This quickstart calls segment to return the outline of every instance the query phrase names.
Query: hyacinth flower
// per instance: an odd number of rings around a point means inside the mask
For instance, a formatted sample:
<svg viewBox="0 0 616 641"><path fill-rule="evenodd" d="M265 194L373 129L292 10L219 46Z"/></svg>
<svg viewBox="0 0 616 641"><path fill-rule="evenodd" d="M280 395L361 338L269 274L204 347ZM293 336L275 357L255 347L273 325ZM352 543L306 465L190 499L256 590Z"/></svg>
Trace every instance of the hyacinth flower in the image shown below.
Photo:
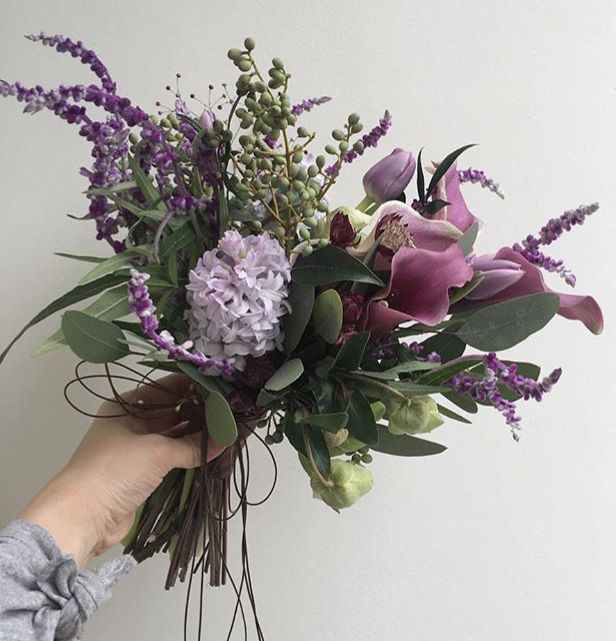
<svg viewBox="0 0 616 641"><path fill-rule="evenodd" d="M366 173L363 178L363 186L367 197L360 206L360 209L371 203L381 203L398 198L404 191L413 177L416 167L416 160L411 152L397 147L388 155L373 165Z"/></svg>
<svg viewBox="0 0 616 641"><path fill-rule="evenodd" d="M517 251L505 246L494 255L494 259L498 261L502 260L518 265L523 275L513 284L490 297L486 298L483 302L495 303L532 294L544 292L553 293L552 289L546 284L541 271L539 267L529 261ZM579 320L593 333L600 334L604 326L602 311L594 298L587 295L562 294L557 292L560 299L560 306L558 310L558 314L570 320Z"/></svg>

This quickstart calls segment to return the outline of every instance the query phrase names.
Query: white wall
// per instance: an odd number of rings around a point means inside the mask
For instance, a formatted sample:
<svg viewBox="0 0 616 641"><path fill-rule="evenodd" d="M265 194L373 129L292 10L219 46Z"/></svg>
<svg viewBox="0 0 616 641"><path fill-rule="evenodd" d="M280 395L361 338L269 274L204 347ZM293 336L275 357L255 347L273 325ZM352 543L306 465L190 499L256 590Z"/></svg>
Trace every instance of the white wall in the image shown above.
<svg viewBox="0 0 616 641"><path fill-rule="evenodd" d="M0 6L0 77L50 85L89 78L76 62L23 40L22 34L43 29L83 39L107 61L123 91L149 110L179 70L187 92L206 93L207 84L234 77L225 51L252 34L262 61L279 54L294 74L294 98L330 93L336 100L309 117L325 133L356 109L369 125L388 107L396 124L380 150L350 169L335 196L340 203L358 201L362 171L394 146L426 147L426 157L436 158L466 142L480 142L466 160L500 180L508 198L504 202L469 185L468 200L488 224L481 241L484 251L511 243L565 209L598 200L603 207L588 224L563 239L553 253L565 257L578 276L578 290L594 294L603 305L608 325L601 339L560 318L514 353L518 357L565 368L562 381L544 404L524 406L524 438L516 445L496 413L482 412L474 426L449 425L433 436L450 447L442 456L421 460L375 459L375 491L342 517L313 501L290 447L278 448L282 482L272 500L251 515L252 565L267 640L493 641L613 640L613 616L616 597L616 455L613 382L616 246L615 142L616 128L616 5L608 0L556 0L311 1L132 0L81 1L3 0ZM71 129L48 114L26 118L12 100L0 101L1 297L0 337L3 344L46 302L70 287L82 269L51 254L55 251L96 252L91 225L68 220L65 213L82 213L84 181L75 170L87 161L88 148ZM55 328L53 321L29 333L0 368L0 523L7 523L65 460L88 425L66 405L60 392L75 363L71 353L55 353L36 361L27 358L34 346ZM115 596L88 625L86 641L180 638L184 592L162 590L166 558L142 566L116 588ZM230 596L208 594L212 639L223 639Z"/></svg>

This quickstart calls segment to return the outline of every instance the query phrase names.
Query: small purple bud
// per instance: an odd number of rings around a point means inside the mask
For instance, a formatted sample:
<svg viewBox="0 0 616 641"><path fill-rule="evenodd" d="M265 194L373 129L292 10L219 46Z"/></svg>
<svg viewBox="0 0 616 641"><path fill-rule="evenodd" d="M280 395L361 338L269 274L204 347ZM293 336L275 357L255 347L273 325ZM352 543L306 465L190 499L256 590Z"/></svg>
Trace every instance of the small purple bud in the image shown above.
<svg viewBox="0 0 616 641"><path fill-rule="evenodd" d="M378 202L384 202L395 199L401 195L410 182L415 172L416 162L411 152L396 147L390 154L373 165L364 176L363 183L366 194Z"/></svg>
<svg viewBox="0 0 616 641"><path fill-rule="evenodd" d="M215 115L210 109L205 109L200 117L198 121L200 125L203 129L211 128L215 120Z"/></svg>
<svg viewBox="0 0 616 641"><path fill-rule="evenodd" d="M520 266L515 262L502 259L495 259L493 255L487 254L476 258L472 260L471 265L475 271L479 271L484 278L480 284L465 297L470 300L483 300L488 299L503 291L518 281L525 274Z"/></svg>

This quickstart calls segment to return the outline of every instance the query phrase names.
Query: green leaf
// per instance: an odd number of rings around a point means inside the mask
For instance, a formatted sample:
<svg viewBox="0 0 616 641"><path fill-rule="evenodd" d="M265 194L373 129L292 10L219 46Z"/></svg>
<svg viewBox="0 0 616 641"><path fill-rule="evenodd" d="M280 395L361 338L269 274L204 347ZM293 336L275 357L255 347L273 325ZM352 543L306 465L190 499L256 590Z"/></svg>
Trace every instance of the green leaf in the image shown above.
<svg viewBox="0 0 616 641"><path fill-rule="evenodd" d="M473 223L467 230L463 235L461 239L458 242L465 256L469 255L473 249L479 230L479 223Z"/></svg>
<svg viewBox="0 0 616 641"><path fill-rule="evenodd" d="M83 277L79 282L80 286L93 281L105 275L116 271L131 263L134 259L132 252L128 251L113 256L98 264Z"/></svg>
<svg viewBox="0 0 616 641"><path fill-rule="evenodd" d="M422 164L421 156L423 148L419 152L417 162L417 182L418 198L421 203L424 203L426 198L425 189L425 181Z"/></svg>
<svg viewBox="0 0 616 641"><path fill-rule="evenodd" d="M182 249L191 243L195 239L195 234L191 224L188 220L180 227L167 236L161 243L159 253L163 257L176 252Z"/></svg>
<svg viewBox="0 0 616 641"><path fill-rule="evenodd" d="M358 389L354 389L351 395L348 411L348 425L349 433L355 438L369 445L378 443L378 437L377 426L371 406L371 405L364 395Z"/></svg>
<svg viewBox="0 0 616 641"><path fill-rule="evenodd" d="M74 353L83 360L92 363L106 363L116 361L127 355L129 351L122 330L112 323L95 318L79 311L69 310L63 315L61 327L67 343Z"/></svg>
<svg viewBox="0 0 616 641"><path fill-rule="evenodd" d="M437 167L430 181L427 193L431 194L440 180L441 180L447 171L461 154L468 149L476 145L474 144L469 144L455 150L446 156Z"/></svg>
<svg viewBox="0 0 616 641"><path fill-rule="evenodd" d="M310 451L305 453L310 460L310 452L317 468L321 475L326 478L329 476L331 469L331 460L328 447L321 430L311 426L301 426L306 437Z"/></svg>
<svg viewBox="0 0 616 641"><path fill-rule="evenodd" d="M328 380L324 380L314 377L310 379L310 388L317 402L317 406L320 413L325 414L332 413L335 411L334 396L334 385Z"/></svg>
<svg viewBox="0 0 616 641"><path fill-rule="evenodd" d="M110 187L95 188L89 189L84 192L89 195L106 195L104 196L115 194L132 189L138 185L135 181L126 181L124 182L117 183Z"/></svg>
<svg viewBox="0 0 616 641"><path fill-rule="evenodd" d="M356 370L360 367L366 347L370 337L370 332L365 331L357 334L344 343L336 357L334 365L350 371Z"/></svg>
<svg viewBox="0 0 616 641"><path fill-rule="evenodd" d="M405 374L420 371L432 370L438 367L439 364L425 361L406 361L408 362L401 363L387 370L381 372L371 371L363 371L355 372L359 375L366 376L380 380L388 380L393 381L399 379L400 374Z"/></svg>
<svg viewBox="0 0 616 641"><path fill-rule="evenodd" d="M232 445L237 439L238 433L236 421L230 406L226 399L220 392L211 391L205 400L205 416L208 433L217 444L224 446Z"/></svg>
<svg viewBox="0 0 616 641"><path fill-rule="evenodd" d="M162 204L160 200L160 193L148 175L146 175L135 157L129 154L128 157L128 162L136 183L146 200L149 207L153 207L158 204Z"/></svg>
<svg viewBox="0 0 616 641"><path fill-rule="evenodd" d="M422 355L426 356L432 352L437 352L441 357L443 362L446 363L463 355L466 348L466 344L453 334L440 333L427 339L421 343L422 351Z"/></svg>
<svg viewBox="0 0 616 641"><path fill-rule="evenodd" d="M456 374L476 366L477 364L481 363L481 358L477 357L478 358L467 358L449 363L446 363L434 370L423 375L420 379L421 382L427 384L439 384L448 381Z"/></svg>
<svg viewBox="0 0 616 641"><path fill-rule="evenodd" d="M434 216L437 213L442 209L450 204L450 203L444 200L440 199L433 199L427 203L426 207L426 211L430 216Z"/></svg>
<svg viewBox="0 0 616 641"><path fill-rule="evenodd" d="M343 309L340 296L335 289L328 289L319 295L315 301L312 316L315 332L319 335L327 342L331 344L335 344L341 331L343 319Z"/></svg>
<svg viewBox="0 0 616 641"><path fill-rule="evenodd" d="M429 385L421 383L409 383L404 381L402 382L396 382L390 383L391 387L400 392L408 396L421 395L427 395L441 393L447 389L441 386L433 385Z"/></svg>
<svg viewBox="0 0 616 641"><path fill-rule="evenodd" d="M466 393L460 395L452 390L451 391L444 393L443 396L452 403L461 409L469 413L474 414L478 413L478 406L474 399Z"/></svg>
<svg viewBox="0 0 616 641"><path fill-rule="evenodd" d="M345 412L335 412L337 413L321 414L312 414L303 418L300 423L311 425L325 431L335 433L347 426L349 419L349 415Z"/></svg>
<svg viewBox="0 0 616 641"><path fill-rule="evenodd" d="M301 359L291 359L283 364L270 378L263 387L267 390L275 392L280 391L287 387L302 376L304 369Z"/></svg>
<svg viewBox="0 0 616 641"><path fill-rule="evenodd" d="M21 330L0 355L0 364L2 362L12 347L26 331L51 315L71 305L91 297L111 287L127 280L126 275L115 274L111 274L85 285L79 285L67 293L54 300L40 312Z"/></svg>
<svg viewBox="0 0 616 641"><path fill-rule="evenodd" d="M66 258L73 260L84 262L95 263L101 263L107 259L104 257L99 257L83 255L78 255L62 252L54 252L54 255Z"/></svg>
<svg viewBox="0 0 616 641"><path fill-rule="evenodd" d="M197 366L191 363L183 361L176 361L175 364L179 370L188 376L209 393L220 393L220 387L215 377L207 376L200 372Z"/></svg>
<svg viewBox="0 0 616 641"><path fill-rule="evenodd" d="M317 286L346 281L363 282L382 286L383 282L365 265L341 248L330 245L324 248L319 249L308 256L300 257L293 268L292 277L295 281L303 284Z"/></svg>
<svg viewBox="0 0 616 641"><path fill-rule="evenodd" d="M544 327L558 311L560 304L559 295L551 293L537 293L495 304L481 309L474 314L457 330L456 335L467 344L484 351L498 351L510 348Z"/></svg>
<svg viewBox="0 0 616 641"><path fill-rule="evenodd" d="M298 346L311 317L315 299L315 294L314 287L292 281L289 288L288 299L291 308L290 312L286 314L283 320L283 328L285 336L284 345L284 351L287 355L292 353Z"/></svg>
<svg viewBox="0 0 616 641"><path fill-rule="evenodd" d="M378 426L379 440L378 444L370 446L372 450L391 455L411 457L428 456L441 453L447 449L445 446L424 439L406 435L393 435L384 426Z"/></svg>
<svg viewBox="0 0 616 641"><path fill-rule="evenodd" d="M103 293L101 297L82 310L85 313L96 318L107 321L111 321L128 315L131 311L126 287L123 285L109 290ZM59 329L35 349L32 356L36 357L67 344L63 332Z"/></svg>
<svg viewBox="0 0 616 641"><path fill-rule="evenodd" d="M456 421L461 422L467 424L472 424L472 422L466 418L450 409L441 405L442 404L437 404L438 411L441 415Z"/></svg>

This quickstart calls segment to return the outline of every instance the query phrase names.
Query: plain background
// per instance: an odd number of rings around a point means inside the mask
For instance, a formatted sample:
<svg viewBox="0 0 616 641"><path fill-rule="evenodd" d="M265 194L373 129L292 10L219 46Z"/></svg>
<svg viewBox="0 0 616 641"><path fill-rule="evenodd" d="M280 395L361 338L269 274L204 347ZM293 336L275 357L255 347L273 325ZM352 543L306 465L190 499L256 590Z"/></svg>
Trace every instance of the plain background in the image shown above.
<svg viewBox="0 0 616 641"><path fill-rule="evenodd" d="M475 212L487 222L479 248L488 252L538 230L545 220L579 204L600 201L602 209L585 225L561 240L551 253L565 259L578 276L578 291L592 293L603 305L608 325L601 339L560 318L511 354L552 368L561 364L564 378L543 405L524 404L524 438L516 445L497 413L482 411L473 426L447 425L431 436L449 447L443 455L418 461L374 457L375 489L353 509L339 516L314 500L290 446L277 448L281 483L268 504L252 511L250 529L253 575L267 640L565 641L613 639L616 592L616 439L613 377L616 249L615 142L616 128L616 5L610 0L509 1L275 1L147 0L65 1L2 0L0 7L0 77L51 86L68 81L87 82L90 76L75 61L22 39L23 34L43 30L85 40L111 68L120 91L150 111L156 98L170 102L163 88L181 71L186 94L207 95L207 85L236 77L225 51L248 35L256 37L260 61L279 54L293 74L293 98L327 94L336 98L305 119L324 134L357 110L368 128L389 107L396 124L381 146L349 169L335 194L335 202L352 204L361 198L360 175L394 145L410 148L434 159L467 142L481 143L463 159L501 181L505 202L469 184L465 193ZM84 212L84 181L76 170L88 161L88 148L74 130L47 113L25 117L12 99L0 101L1 293L0 336L3 344L46 303L72 286L86 268L54 256L51 252L97 253L91 223L71 221L64 214ZM87 427L87 421L69 408L60 394L76 360L64 350L33 361L28 354L57 327L57 318L27 334L0 368L0 523L6 524L67 458ZM167 558L157 558L128 576L86 629L86 641L168 640L180 638L184 591L161 589ZM225 639L232 595L210 591L206 609L211 639ZM265 486L271 469L262 461L258 482Z"/></svg>

